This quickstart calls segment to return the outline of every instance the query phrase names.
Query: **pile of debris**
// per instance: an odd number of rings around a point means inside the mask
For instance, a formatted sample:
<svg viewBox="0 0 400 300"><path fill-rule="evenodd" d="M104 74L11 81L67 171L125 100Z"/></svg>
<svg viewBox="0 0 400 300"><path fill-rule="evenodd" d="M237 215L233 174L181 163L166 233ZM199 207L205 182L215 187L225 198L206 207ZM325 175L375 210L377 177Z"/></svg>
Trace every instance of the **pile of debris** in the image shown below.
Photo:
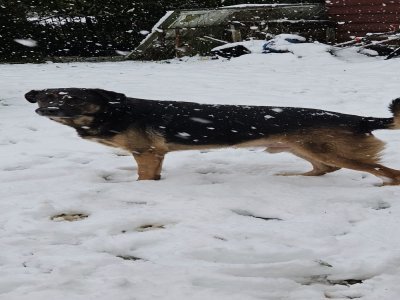
<svg viewBox="0 0 400 300"><path fill-rule="evenodd" d="M302 36L309 41L315 41L326 44L332 45L332 53L351 47L357 47L360 53L371 55L384 55L389 59L399 55L400 4L397 0L383 5L379 0L362 1L356 0L292 0L288 1L280 0L275 0L269 4L262 4L227 6L214 9L186 10L169 11L155 26L152 31L140 45L126 57L130 59L143 60L159 60L193 55L207 56L211 53L229 57L235 57L252 52L247 48L243 41L256 40L267 40L268 44L264 53L277 51L273 41L268 41L281 34L294 34Z"/></svg>
<svg viewBox="0 0 400 300"><path fill-rule="evenodd" d="M370 55L374 55L386 56L386 59L389 59L400 56L400 30L396 31L376 34L368 34L363 37L356 37L349 41L342 43L334 45L333 52L339 51L350 47L357 47L359 53Z"/></svg>
<svg viewBox="0 0 400 300"><path fill-rule="evenodd" d="M210 50L229 41L233 43L251 39L266 39L270 35L285 33L295 33L310 39L327 42L333 29L333 23L326 19L324 3L277 3L269 4L246 5L223 7L216 9L170 11L155 25L152 31L146 38L127 58L139 60L153 60L168 59L176 57L199 55L205 56L210 54Z"/></svg>
<svg viewBox="0 0 400 300"><path fill-rule="evenodd" d="M286 53L291 52L288 46L292 44L306 43L307 39L299 35L287 34L280 34L268 40L253 40L234 43L220 42L225 44L211 50L211 54L218 57L230 58L252 53ZM400 31L395 32L389 32L378 34L369 34L364 37L356 37L350 41L334 45L330 47L330 53L335 55L340 51L351 48L355 49L358 53L370 56L386 56L386 59L390 59L396 57L400 57Z"/></svg>

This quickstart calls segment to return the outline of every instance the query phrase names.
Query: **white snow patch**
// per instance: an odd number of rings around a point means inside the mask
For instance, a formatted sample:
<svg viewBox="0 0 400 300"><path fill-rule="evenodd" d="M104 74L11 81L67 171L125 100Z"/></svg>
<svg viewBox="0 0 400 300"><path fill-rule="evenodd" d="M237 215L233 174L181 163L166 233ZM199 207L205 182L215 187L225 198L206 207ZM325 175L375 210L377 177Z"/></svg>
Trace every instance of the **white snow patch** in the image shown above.
<svg viewBox="0 0 400 300"><path fill-rule="evenodd" d="M301 36L293 34L281 34L276 36L270 40L254 40L231 43L219 46L212 49L214 51L221 50L226 48L230 48L235 46L242 45L253 53L256 54L260 54L264 52L264 45L268 44L268 46L276 50L289 52L299 57L307 56L311 56L322 53L326 53L330 50L330 46L323 44L309 43L305 43L306 39ZM287 40L296 40L301 43L293 43Z"/></svg>
<svg viewBox="0 0 400 300"><path fill-rule="evenodd" d="M141 30L140 33L141 34L145 36L149 34L150 32L146 30Z"/></svg>
<svg viewBox="0 0 400 300"><path fill-rule="evenodd" d="M247 41L232 43L227 44L213 48L212 51L222 50L222 49L234 47L240 45L242 45L253 53L262 53L262 49L263 45L267 42L264 40L249 40L251 41Z"/></svg>
<svg viewBox="0 0 400 300"><path fill-rule="evenodd" d="M32 39L14 39L15 42L24 46L29 47L37 47L38 43L38 42Z"/></svg>
<svg viewBox="0 0 400 300"><path fill-rule="evenodd" d="M211 121L203 118L193 117L189 119L193 120L192 121L204 124L208 124L213 122Z"/></svg>
<svg viewBox="0 0 400 300"><path fill-rule="evenodd" d="M180 136L178 137L187 138L191 136L189 133L184 132L180 132L176 135Z"/></svg>
<svg viewBox="0 0 400 300"><path fill-rule="evenodd" d="M116 54L123 56L125 56L129 54L131 52L127 51L115 50Z"/></svg>
<svg viewBox="0 0 400 300"><path fill-rule="evenodd" d="M366 173L342 170L319 177L283 177L274 175L281 172L303 172L312 168L308 163L287 153L272 155L260 149L229 149L175 152L166 156L161 180L156 182L136 181L137 167L129 153L80 139L74 130L35 114L36 104L28 103L23 96L28 90L58 87L104 88L142 99L167 99L216 104L307 107L367 116L392 117L387 107L391 100L400 96L400 59L386 60L343 51L339 57L331 56L321 44L297 44L292 47L294 54L250 54L230 61L220 60L189 59L184 62L173 59L170 64L134 62L0 65L0 243L0 298L10 300L56 299L61 300L108 299L225 300L285 299L296 300L344 299L358 297L365 300L397 299L399 294L400 268L400 237L397 233L400 223L400 190L398 186L375 187L381 180ZM388 144L383 154L383 164L400 170L400 130L380 130L373 133ZM78 221L55 222L60 216L89 216Z"/></svg>

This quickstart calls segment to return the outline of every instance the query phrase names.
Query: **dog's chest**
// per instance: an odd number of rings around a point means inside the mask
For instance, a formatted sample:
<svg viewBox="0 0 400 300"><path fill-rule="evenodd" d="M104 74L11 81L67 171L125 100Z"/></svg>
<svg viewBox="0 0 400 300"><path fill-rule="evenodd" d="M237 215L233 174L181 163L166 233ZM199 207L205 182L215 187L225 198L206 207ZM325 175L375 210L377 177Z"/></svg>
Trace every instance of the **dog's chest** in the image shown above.
<svg viewBox="0 0 400 300"><path fill-rule="evenodd" d="M167 148L164 138L159 135L149 133L145 133L134 129L127 129L127 130L109 137L94 136L84 137L86 139L103 144L109 146L123 149L128 151L132 153L137 152L143 152L147 151L151 149L158 149L163 150Z"/></svg>

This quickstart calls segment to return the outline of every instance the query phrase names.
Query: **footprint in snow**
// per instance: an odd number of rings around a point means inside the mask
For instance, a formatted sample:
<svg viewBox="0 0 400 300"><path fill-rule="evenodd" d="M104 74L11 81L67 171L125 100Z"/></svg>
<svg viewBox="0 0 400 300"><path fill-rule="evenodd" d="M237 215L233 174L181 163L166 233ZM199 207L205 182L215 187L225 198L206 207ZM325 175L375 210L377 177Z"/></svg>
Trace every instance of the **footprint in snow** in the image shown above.
<svg viewBox="0 0 400 300"><path fill-rule="evenodd" d="M130 178L130 176L125 175L111 174L106 174L108 173L100 175L100 176L105 182L110 183L116 183L131 182L135 180L135 179ZM134 174L132 174L132 176L137 176Z"/></svg>
<svg viewBox="0 0 400 300"><path fill-rule="evenodd" d="M124 201L122 202L128 205L145 205L149 204L145 201Z"/></svg>
<svg viewBox="0 0 400 300"><path fill-rule="evenodd" d="M248 211L239 209L235 209L231 211L238 215L242 216L255 218L260 219L267 221L284 221L281 219L276 217L272 217L260 216L254 214Z"/></svg>
<svg viewBox="0 0 400 300"><path fill-rule="evenodd" d="M51 220L57 222L61 222L66 221L71 222L80 221L84 219L88 218L89 215L82 213L63 213L51 217Z"/></svg>
<svg viewBox="0 0 400 300"><path fill-rule="evenodd" d="M9 106L11 105L4 100L0 99L0 105L3 106Z"/></svg>
<svg viewBox="0 0 400 300"><path fill-rule="evenodd" d="M24 127L29 130L34 132L38 131L38 129L34 127L30 126L29 126Z"/></svg>
<svg viewBox="0 0 400 300"><path fill-rule="evenodd" d="M150 224L145 224L138 227L134 229L134 231L139 232L144 232L158 230L165 229L165 224L156 223L152 224L148 223ZM124 234L131 231L132 230L122 230L121 233Z"/></svg>
<svg viewBox="0 0 400 300"><path fill-rule="evenodd" d="M132 261L144 260L144 259L131 255L117 255L116 257L123 259L123 260Z"/></svg>
<svg viewBox="0 0 400 300"><path fill-rule="evenodd" d="M19 166L21 165L17 166L7 167L2 170L6 171L20 171L29 169L29 167L27 166Z"/></svg>
<svg viewBox="0 0 400 300"><path fill-rule="evenodd" d="M384 201L380 201L376 203L371 206L372 209L377 210L383 210L391 208L391 205L388 203Z"/></svg>
<svg viewBox="0 0 400 300"><path fill-rule="evenodd" d="M329 275L323 274L325 275L318 275L301 278L294 280L297 282L303 285L307 285L320 284L334 286L349 286L363 283L365 279L354 279L350 278L342 279L329 279ZM332 268L332 265L328 265L329 268ZM325 266L327 265L322 265Z"/></svg>
<svg viewBox="0 0 400 300"><path fill-rule="evenodd" d="M144 224L137 228L136 227L136 231L141 232L143 232L155 230L165 229L165 225L159 224Z"/></svg>
<svg viewBox="0 0 400 300"><path fill-rule="evenodd" d="M18 143L17 141L10 139L7 139L0 141L0 145L5 145L3 146L8 145L14 145Z"/></svg>
<svg viewBox="0 0 400 300"><path fill-rule="evenodd" d="M68 161L71 162L84 165L91 163L93 160L94 159L90 159L81 157L78 158L76 157L74 158L68 158Z"/></svg>
<svg viewBox="0 0 400 300"><path fill-rule="evenodd" d="M227 174L231 174L231 172L225 169L221 169L216 167L202 167L204 168L199 168L195 171L198 173L203 175L212 174L219 174L223 175Z"/></svg>

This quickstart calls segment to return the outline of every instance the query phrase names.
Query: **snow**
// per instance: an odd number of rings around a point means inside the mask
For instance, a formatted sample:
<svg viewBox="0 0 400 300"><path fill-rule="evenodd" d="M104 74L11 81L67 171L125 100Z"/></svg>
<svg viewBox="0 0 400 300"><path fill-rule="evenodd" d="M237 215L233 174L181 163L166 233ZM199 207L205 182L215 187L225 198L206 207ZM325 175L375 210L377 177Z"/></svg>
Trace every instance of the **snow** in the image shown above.
<svg viewBox="0 0 400 300"><path fill-rule="evenodd" d="M267 42L264 40L248 40L250 41L246 41L231 43L226 44L213 48L212 51L216 51L241 45L242 46L246 47L248 49L253 53L262 53L262 49L263 45Z"/></svg>
<svg viewBox="0 0 400 300"><path fill-rule="evenodd" d="M149 34L150 32L146 30L141 30L140 33L141 34L145 36Z"/></svg>
<svg viewBox="0 0 400 300"><path fill-rule="evenodd" d="M24 46L29 47L36 47L37 45L37 41L30 39L14 39L15 42Z"/></svg>
<svg viewBox="0 0 400 300"><path fill-rule="evenodd" d="M127 51L116 50L115 53L119 55L124 56L128 55L128 54L131 52Z"/></svg>
<svg viewBox="0 0 400 300"><path fill-rule="evenodd" d="M208 124L213 122L211 121L206 119L195 117L191 117L190 120L192 120L192 121L204 124Z"/></svg>
<svg viewBox="0 0 400 300"><path fill-rule="evenodd" d="M305 38L298 35L292 34L279 34L272 39L267 41L265 40L253 40L230 43L219 46L212 49L212 51L216 51L241 45L251 51L251 53L263 53L265 45L275 50L284 51L289 51L300 52L301 47L297 45L293 45L293 41L296 41L300 43L307 41ZM327 51L328 47L327 45L323 45L323 51ZM310 47L308 43L305 47L308 52L309 47Z"/></svg>
<svg viewBox="0 0 400 300"><path fill-rule="evenodd" d="M394 300L400 293L400 234L400 186L377 187L381 180L366 173L344 170L319 177L286 177L274 175L283 172L303 172L311 167L305 162L288 154L269 154L260 149L228 149L178 152L167 154L162 181L136 181L136 166L132 158L122 151L79 139L74 130L34 114L37 105L28 103L22 95L32 89L63 87L105 88L139 98L193 101L205 103L310 107L369 116L390 117L387 104L400 95L400 61L363 56L353 52L340 51L337 58L327 53L328 47L320 44L298 44L290 46L293 53L277 54L252 54L229 60L207 60L195 58L165 62L136 62L0 65L0 244L0 300L94 299L145 300L150 299L231 300L280 299L307 300L360 298ZM388 144L382 159L390 167L400 169L400 131L382 130L374 133Z"/></svg>
<svg viewBox="0 0 400 300"><path fill-rule="evenodd" d="M39 22L37 23L44 26L50 24L54 26L60 26L65 25L69 23L86 23L87 19L89 19L93 23L97 23L97 21L96 17L92 16L84 16L86 17L78 16L73 17L67 16L69 17L48 16L31 16L33 17L28 17L27 20L31 22Z"/></svg>

